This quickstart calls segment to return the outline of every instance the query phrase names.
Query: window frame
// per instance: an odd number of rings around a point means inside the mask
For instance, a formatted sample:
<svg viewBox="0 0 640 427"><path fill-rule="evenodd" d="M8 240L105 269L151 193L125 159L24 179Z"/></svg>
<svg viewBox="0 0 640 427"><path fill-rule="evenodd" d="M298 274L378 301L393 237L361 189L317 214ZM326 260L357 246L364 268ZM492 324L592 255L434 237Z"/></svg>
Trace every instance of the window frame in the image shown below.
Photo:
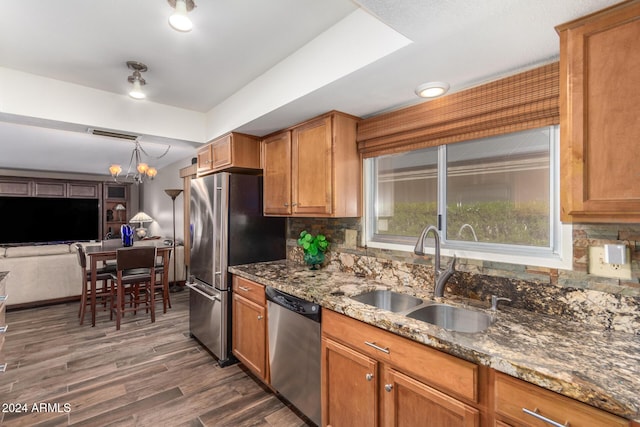
<svg viewBox="0 0 640 427"><path fill-rule="evenodd" d="M572 269L572 225L560 223L560 145L558 125L551 125L549 154L550 158L549 186L550 196L550 239L548 247L543 247L451 240L447 239L446 200L447 150L446 145L438 145L438 190L437 201L440 226L441 254L447 256L455 255L459 258L508 263L530 265L552 268ZM374 235L377 198L375 180L377 171L375 157L364 159L363 169L364 177L364 231L361 244L366 247L401 251L406 252L413 252L417 238L397 236ZM432 239L428 239L424 252L432 255L434 251Z"/></svg>

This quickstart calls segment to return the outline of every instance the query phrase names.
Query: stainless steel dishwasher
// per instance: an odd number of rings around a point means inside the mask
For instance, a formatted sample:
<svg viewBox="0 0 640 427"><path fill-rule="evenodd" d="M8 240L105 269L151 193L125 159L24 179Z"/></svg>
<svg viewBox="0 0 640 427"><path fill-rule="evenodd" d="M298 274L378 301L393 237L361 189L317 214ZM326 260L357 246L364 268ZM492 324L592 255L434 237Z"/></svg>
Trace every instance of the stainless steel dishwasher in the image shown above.
<svg viewBox="0 0 640 427"><path fill-rule="evenodd" d="M271 287L266 287L269 347L269 361L271 384L274 389L317 425L321 425L321 402L320 393L321 371L321 345L320 306L285 293Z"/></svg>

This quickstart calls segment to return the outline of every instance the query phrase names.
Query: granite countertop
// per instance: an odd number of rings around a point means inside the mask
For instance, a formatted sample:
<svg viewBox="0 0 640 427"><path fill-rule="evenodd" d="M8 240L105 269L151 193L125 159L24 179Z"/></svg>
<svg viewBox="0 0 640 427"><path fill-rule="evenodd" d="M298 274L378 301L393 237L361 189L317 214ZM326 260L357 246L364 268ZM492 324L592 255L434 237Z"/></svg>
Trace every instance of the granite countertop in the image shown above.
<svg viewBox="0 0 640 427"><path fill-rule="evenodd" d="M436 326L354 301L348 297L375 289L388 289L405 293L409 290L424 300L433 300L432 295L422 294L418 291L349 274L325 269L312 271L307 267L287 262L283 260L229 267L231 273L320 304L321 306L475 363L488 366L496 370L635 421L640 421L640 336L621 332L606 331L580 323L569 322L552 317L523 310L517 310L501 304L499 310L494 313L495 321L486 331L478 333L451 332ZM445 294L444 300L449 304L464 305L485 310L489 308L487 303L450 297Z"/></svg>

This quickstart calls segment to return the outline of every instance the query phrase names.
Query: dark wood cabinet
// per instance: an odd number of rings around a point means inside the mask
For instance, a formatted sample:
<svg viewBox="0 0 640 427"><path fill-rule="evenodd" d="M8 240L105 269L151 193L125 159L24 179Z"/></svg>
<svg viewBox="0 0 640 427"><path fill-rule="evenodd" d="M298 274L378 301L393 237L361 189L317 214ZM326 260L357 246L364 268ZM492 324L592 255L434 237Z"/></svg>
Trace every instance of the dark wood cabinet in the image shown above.
<svg viewBox="0 0 640 427"><path fill-rule="evenodd" d="M129 208L129 195L130 191L129 184L109 183L104 183L104 196L102 206L102 237L105 238L120 236L120 229L122 225L127 224L130 215Z"/></svg>

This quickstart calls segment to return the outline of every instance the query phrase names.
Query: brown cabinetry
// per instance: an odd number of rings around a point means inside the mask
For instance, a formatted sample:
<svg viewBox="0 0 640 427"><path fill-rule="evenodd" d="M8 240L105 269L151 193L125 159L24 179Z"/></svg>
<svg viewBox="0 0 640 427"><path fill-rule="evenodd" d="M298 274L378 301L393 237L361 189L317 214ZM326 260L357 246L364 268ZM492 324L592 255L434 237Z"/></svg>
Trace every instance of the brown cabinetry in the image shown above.
<svg viewBox="0 0 640 427"><path fill-rule="evenodd" d="M242 363L264 381L268 383L267 368L267 346L266 303L264 286L234 275L233 280L232 329L232 352Z"/></svg>
<svg viewBox="0 0 640 427"><path fill-rule="evenodd" d="M640 86L637 81L640 67L640 50L637 45L640 38L640 0L628 1L556 28L560 36L561 112L561 213L563 221L586 222L640 222L640 188L637 184L637 160L640 156Z"/></svg>
<svg viewBox="0 0 640 427"><path fill-rule="evenodd" d="M26 179L6 177L0 178L0 196L31 196L32 181Z"/></svg>
<svg viewBox="0 0 640 427"><path fill-rule="evenodd" d="M106 183L104 186L103 213L103 225L102 232L104 238L120 236L120 230L121 226L128 223L129 211L128 205L129 193L129 184L124 184Z"/></svg>
<svg viewBox="0 0 640 427"><path fill-rule="evenodd" d="M198 176L225 170L232 171L257 172L260 168L260 140L254 136L238 133L230 133L209 143L197 151L197 172Z"/></svg>
<svg viewBox="0 0 640 427"><path fill-rule="evenodd" d="M72 181L31 178L8 177L0 177L0 196L39 197L68 198L100 199L100 188L101 184L96 182Z"/></svg>
<svg viewBox="0 0 640 427"><path fill-rule="evenodd" d="M497 425L509 425L515 427L530 427L550 425L552 421L560 425L569 425L573 427L602 427L629 426L629 421L531 384L500 373L496 373L494 386L496 418L503 423Z"/></svg>
<svg viewBox="0 0 640 427"><path fill-rule="evenodd" d="M485 404L485 398L480 396L478 366L328 310L323 311L323 333L322 348L323 366L322 383L323 407L323 424L336 426L349 425L362 420L364 425L405 426L480 426L481 409Z"/></svg>
<svg viewBox="0 0 640 427"><path fill-rule="evenodd" d="M266 138L263 143L264 191L264 215L283 216L287 215L311 217L352 217L360 215L361 178L361 165L356 143L356 126L358 119L338 112L332 112Z"/></svg>

